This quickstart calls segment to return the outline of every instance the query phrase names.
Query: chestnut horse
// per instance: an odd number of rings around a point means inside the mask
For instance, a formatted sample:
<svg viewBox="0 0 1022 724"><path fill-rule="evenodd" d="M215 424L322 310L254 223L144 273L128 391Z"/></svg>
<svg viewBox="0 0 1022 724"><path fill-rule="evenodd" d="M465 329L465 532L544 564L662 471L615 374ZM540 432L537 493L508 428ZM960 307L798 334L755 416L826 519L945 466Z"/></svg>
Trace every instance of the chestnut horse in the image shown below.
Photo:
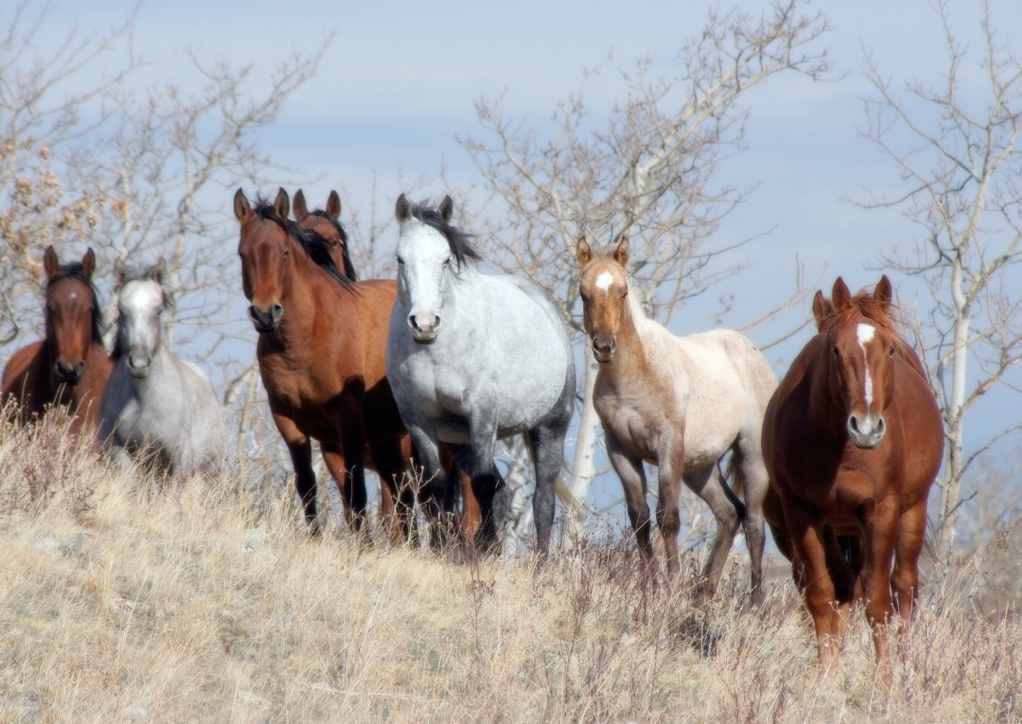
<svg viewBox="0 0 1022 724"><path fill-rule="evenodd" d="M27 423L54 405L64 406L71 418L70 427L71 432L95 434L98 424L100 400L113 367L102 341L101 307L92 279L95 268L95 255L90 247L81 261L62 265L52 245L44 252L44 268L47 278L45 297L45 338L15 351L3 371L1 401L17 400L20 421Z"/></svg>
<svg viewBox="0 0 1022 724"><path fill-rule="evenodd" d="M273 205L259 199L253 209L240 188L234 198L234 212L240 224L239 252L245 297L250 301L249 316L258 334L257 358L274 421L291 454L297 489L311 533L318 534L316 479L311 463L311 439L318 439L326 467L338 485L349 522L356 531L363 531L367 504L364 471L367 464L380 475L384 506L382 513L393 541L408 540L414 508L414 493L403 481L411 446L386 377L384 361L389 320L396 292L396 282L381 280L355 282L340 273L330 253L331 245L315 232L308 232L287 219L290 199L281 188ZM387 506L399 499L396 515Z"/></svg>
<svg viewBox="0 0 1022 724"><path fill-rule="evenodd" d="M918 589L918 561L924 541L928 493L941 464L944 437L940 412L919 358L893 327L891 283L885 274L871 295L862 291L853 297L840 276L835 282L830 303L818 292L813 308L820 330L797 357L770 402L764 422L763 443L778 519L775 531L780 546L793 560L793 571L815 626L819 659L826 669L840 649L848 610L860 587L867 617L872 626L876 658L889 677L888 625L896 611L908 626ZM846 561L836 543L840 534L861 557L860 563Z"/></svg>
<svg viewBox="0 0 1022 724"><path fill-rule="evenodd" d="M350 280L357 281L357 275L350 256L347 233L340 220L341 202L338 193L332 189L328 197L326 210L318 209L310 212L302 190L296 192L293 202L293 212L295 220L303 229L317 233L327 241L330 246L330 253L337 268Z"/></svg>
<svg viewBox="0 0 1022 724"><path fill-rule="evenodd" d="M656 515L666 551L669 577L677 576L680 567L677 537L680 527L679 497L681 481L708 504L717 522L715 539L697 593L703 599L712 597L740 524L744 526L751 562L751 590L753 603L762 603L762 558L764 547L763 501L769 485L760 444L763 413L777 383L768 361L750 340L729 329L678 337L644 315L625 270L631 253L628 240L623 237L610 257L595 254L583 236L576 246L585 329L592 342L593 354L599 364L594 393L594 405L603 425L610 459L621 480L636 541L645 560L653 560L643 462L657 465L659 497ZM744 489L744 504L721 477L719 463L730 450L735 489Z"/></svg>

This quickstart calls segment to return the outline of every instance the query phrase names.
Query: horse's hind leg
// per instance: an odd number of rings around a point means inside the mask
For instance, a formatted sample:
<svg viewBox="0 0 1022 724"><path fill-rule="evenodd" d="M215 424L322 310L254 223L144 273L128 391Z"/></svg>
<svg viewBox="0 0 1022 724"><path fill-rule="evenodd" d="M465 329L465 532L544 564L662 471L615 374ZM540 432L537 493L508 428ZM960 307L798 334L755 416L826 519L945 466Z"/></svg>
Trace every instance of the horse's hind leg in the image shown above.
<svg viewBox="0 0 1022 724"><path fill-rule="evenodd" d="M741 505L730 491L726 490L717 465L713 464L704 468L695 470L687 470L683 476L684 483L708 504L715 518L717 528L711 551L704 568L703 579L696 592L698 600L706 601L713 597L720 579L727 558L740 525L742 512L737 506ZM664 484L670 481L661 479L661 497L663 497ZM675 506L677 503L677 493L675 493ZM677 544L675 540L674 545L676 550Z"/></svg>
<svg viewBox="0 0 1022 724"><path fill-rule="evenodd" d="M533 503L533 510L537 536L537 549L541 556L546 557L549 551L549 543L555 515L555 490L556 482L562 466L564 442L571 410L568 406L567 419L562 415L551 421L537 426L528 432L526 440L532 454L534 464L536 481Z"/></svg>
<svg viewBox="0 0 1022 724"><path fill-rule="evenodd" d="M462 486L468 498L467 505L478 519L474 534L467 537L465 542L478 546L485 551L497 549L506 511L502 498L507 489L505 482L496 467L491 452L489 469L484 469L482 461L478 463L474 449L469 445L450 445L449 447L455 458L458 470L471 471L468 486ZM451 484L449 493L456 489ZM465 475L461 472L459 478Z"/></svg>
<svg viewBox="0 0 1022 724"><path fill-rule="evenodd" d="M743 488L744 510L742 523L750 556L751 580L751 597L754 605L761 605L764 599L763 580L763 556L765 545L764 504L769 490L769 475L766 469L757 435L755 436L744 436L739 439L733 449L733 469L736 476L734 483L735 492Z"/></svg>

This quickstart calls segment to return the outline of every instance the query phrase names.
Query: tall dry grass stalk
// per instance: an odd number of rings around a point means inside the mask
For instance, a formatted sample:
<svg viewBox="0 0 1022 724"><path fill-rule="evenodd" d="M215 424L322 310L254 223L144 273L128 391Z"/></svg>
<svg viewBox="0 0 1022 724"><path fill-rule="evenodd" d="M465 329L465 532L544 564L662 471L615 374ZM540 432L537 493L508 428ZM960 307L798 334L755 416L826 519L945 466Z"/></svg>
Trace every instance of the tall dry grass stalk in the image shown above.
<svg viewBox="0 0 1022 724"><path fill-rule="evenodd" d="M362 552L343 531L310 541L293 501L255 505L239 470L159 491L100 460L87 443L69 438L57 420L26 430L0 423L0 722L621 722L1022 721L1022 627L1011 609L977 610L974 589L983 582L969 565L924 588L918 622L896 652L893 688L885 692L875 681L871 638L860 614L852 622L839 671L821 680L807 619L785 574L776 575L760 610L747 607L747 573L733 560L715 603L698 608L686 594L699 562L691 560L674 591L643 579L630 544L592 543L538 568L528 561L454 561L422 550L377 548Z"/></svg>

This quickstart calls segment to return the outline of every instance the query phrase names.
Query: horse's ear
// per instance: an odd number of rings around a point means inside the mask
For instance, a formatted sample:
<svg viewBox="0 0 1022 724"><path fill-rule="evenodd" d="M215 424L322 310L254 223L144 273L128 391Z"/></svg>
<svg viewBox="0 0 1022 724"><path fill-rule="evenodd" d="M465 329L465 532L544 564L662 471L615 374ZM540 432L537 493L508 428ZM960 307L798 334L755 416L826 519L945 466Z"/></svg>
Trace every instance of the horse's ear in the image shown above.
<svg viewBox="0 0 1022 724"><path fill-rule="evenodd" d="M287 219L290 213L290 201L287 193L281 186L280 188L274 202L274 212L282 219Z"/></svg>
<svg viewBox="0 0 1022 724"><path fill-rule="evenodd" d="M402 193L397 200L395 208L395 216L398 222L402 222L409 218L410 214L410 205L404 193Z"/></svg>
<svg viewBox="0 0 1022 724"><path fill-rule="evenodd" d="M818 290L813 298L812 309L813 313L818 329L822 326L825 321L834 315L834 308L830 301L826 299L822 292Z"/></svg>
<svg viewBox="0 0 1022 724"><path fill-rule="evenodd" d="M252 213L250 205L241 188L239 188L236 193L234 199L234 212L236 217L239 222L242 222Z"/></svg>
<svg viewBox="0 0 1022 724"><path fill-rule="evenodd" d="M335 190L332 189L328 197L326 209L327 214L336 220L339 219L341 212L341 201L339 195Z"/></svg>
<svg viewBox="0 0 1022 724"><path fill-rule="evenodd" d="M303 192L300 188L296 193L294 198L293 205L294 217L296 221L300 223L302 221L308 216L308 210L306 200Z"/></svg>
<svg viewBox="0 0 1022 724"><path fill-rule="evenodd" d="M166 274L167 266L165 259L161 256L154 265L149 269L148 276L162 286Z"/></svg>
<svg viewBox="0 0 1022 724"><path fill-rule="evenodd" d="M832 306L835 312L840 312L848 308L851 304L851 292L840 275L835 281L832 293Z"/></svg>
<svg viewBox="0 0 1022 724"><path fill-rule="evenodd" d="M884 274L874 290L873 299L886 307L890 306L893 299L893 294L892 285L886 274Z"/></svg>
<svg viewBox="0 0 1022 724"><path fill-rule="evenodd" d="M439 210L440 215L443 220L448 223L450 222L453 214L453 201L449 195L446 195L440 205Z"/></svg>
<svg viewBox="0 0 1022 724"><path fill-rule="evenodd" d="M90 246L84 256L81 263L83 272L87 279L91 279L95 269L95 254Z"/></svg>
<svg viewBox="0 0 1022 724"><path fill-rule="evenodd" d="M576 256L579 266L583 268L589 264L593 257L592 249L583 235L578 239L576 250Z"/></svg>
<svg viewBox="0 0 1022 724"><path fill-rule="evenodd" d="M622 235L617 247L613 253L612 258L624 268L626 268L630 257L630 246L628 238Z"/></svg>
<svg viewBox="0 0 1022 724"><path fill-rule="evenodd" d="M53 278L59 270L59 259L52 245L46 249L44 256L44 269L48 279Z"/></svg>
<svg viewBox="0 0 1022 724"><path fill-rule="evenodd" d="M114 264L114 270L115 286L120 287L124 282L127 272L126 265L121 257L117 257Z"/></svg>

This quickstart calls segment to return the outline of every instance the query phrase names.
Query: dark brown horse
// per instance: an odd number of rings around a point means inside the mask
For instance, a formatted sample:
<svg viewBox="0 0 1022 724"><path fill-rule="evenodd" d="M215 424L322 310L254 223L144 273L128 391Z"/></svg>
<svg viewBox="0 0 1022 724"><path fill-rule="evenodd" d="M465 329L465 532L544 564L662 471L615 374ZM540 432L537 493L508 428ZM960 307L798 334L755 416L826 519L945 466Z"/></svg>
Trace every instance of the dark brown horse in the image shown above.
<svg viewBox="0 0 1022 724"><path fill-rule="evenodd" d="M763 446L772 492L766 508L780 547L793 561L793 571L814 622L820 663L829 666L840 649L849 605L861 594L872 629L877 660L889 678L888 626L897 612L908 626L919 584L918 562L925 535L927 496L941 463L944 437L940 413L920 360L894 328L892 318L892 286L884 275L872 295L862 291L853 297L841 278L836 279L830 303L819 292L813 306L820 330L795 359L768 406L763 431Z"/></svg>
<svg viewBox="0 0 1022 724"><path fill-rule="evenodd" d="M44 253L44 267L47 278L45 297L45 338L21 348L12 355L3 372L1 401L18 400L18 417L24 424L43 414L50 406L63 406L71 417L70 428L72 432L93 434L97 430L100 400L113 366L102 342L101 308L92 279L95 268L95 254L88 249L82 261L61 265L52 246Z"/></svg>
<svg viewBox="0 0 1022 724"><path fill-rule="evenodd" d="M315 475L311 463L311 439L319 441L325 464L339 487L349 523L359 532L364 528L367 504L364 472L367 465L376 471L392 499L399 500L396 523L389 526L392 540L408 538L415 494L402 483L411 447L385 375L386 330L397 289L393 281L375 280L355 282L342 275L334 263L330 245L318 234L306 231L288 219L288 195L281 189L273 205L259 199L253 209L240 188L234 197L234 212L240 224L239 252L245 297L250 301L249 316L258 334L257 357L274 421L291 454L296 477L295 482L312 533L318 534Z"/></svg>
<svg viewBox="0 0 1022 724"><path fill-rule="evenodd" d="M331 189L325 210L317 209L310 213L303 192L300 188L295 194L293 208L295 221L305 230L316 232L330 244L330 252L336 266L350 280L357 281L357 275L350 256L347 232L340 220L341 202L338 193Z"/></svg>

